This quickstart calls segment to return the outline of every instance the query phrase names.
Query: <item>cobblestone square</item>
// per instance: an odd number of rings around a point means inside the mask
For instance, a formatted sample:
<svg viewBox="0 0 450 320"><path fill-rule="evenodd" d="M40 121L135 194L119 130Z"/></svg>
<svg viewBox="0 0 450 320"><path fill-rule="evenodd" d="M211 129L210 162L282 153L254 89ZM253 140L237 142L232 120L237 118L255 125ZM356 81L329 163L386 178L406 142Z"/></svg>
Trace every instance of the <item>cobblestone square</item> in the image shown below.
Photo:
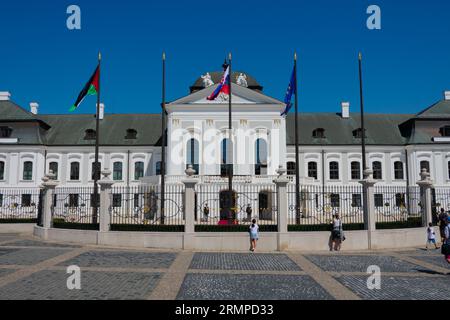
<svg viewBox="0 0 450 320"><path fill-rule="evenodd" d="M33 265L39 263L57 256L69 251L66 249L41 249L37 250L30 248L25 248L23 249L0 249L0 252L5 252L4 254L0 253L0 265Z"/></svg>
<svg viewBox="0 0 450 320"><path fill-rule="evenodd" d="M308 255L305 257L322 269L326 271L343 272L366 272L368 267L372 265L378 266L384 272L423 272L425 268L399 259L398 258L384 255L339 255L332 254L328 255Z"/></svg>
<svg viewBox="0 0 450 320"><path fill-rule="evenodd" d="M81 290L69 290L66 284L68 276L65 271L50 271L46 270L34 274L28 277L6 286L0 289L0 299L9 300L77 300L94 299L99 300L112 299L116 300L121 299L145 299L154 287L162 275L155 273L137 273L115 272L96 272L88 271L82 272L81 281Z"/></svg>
<svg viewBox="0 0 450 320"><path fill-rule="evenodd" d="M381 289L379 290L374 289L372 290L368 289L366 276L360 276L344 275L336 278L339 282L343 284L363 299L380 300L447 300L450 287L448 276L430 277L416 277L386 276L382 276L381 281Z"/></svg>
<svg viewBox="0 0 450 320"><path fill-rule="evenodd" d="M342 252L306 254L300 252L278 253L161 251L149 249L135 250L54 243L47 242L28 237L14 236L0 247L0 299L65 300L143 299L196 300L294 300L367 299L371 300L418 299L422 300L448 299L450 268L438 250L427 251L420 249L393 251ZM66 284L70 274L65 273L68 265L80 266L81 273L81 290L69 290ZM370 264L381 268L381 290L370 290L367 286L367 268Z"/></svg>
<svg viewBox="0 0 450 320"><path fill-rule="evenodd" d="M141 268L169 268L176 256L176 253L151 252L116 251L90 251L82 254L59 265L67 266L70 265L76 265L82 267L118 267Z"/></svg>
<svg viewBox="0 0 450 320"><path fill-rule="evenodd" d="M177 299L188 300L241 300L245 299L252 300L306 300L323 299L328 300L333 298L312 279L308 276L280 275L263 275L259 274L251 275L223 274L187 274L179 293Z"/></svg>
<svg viewBox="0 0 450 320"><path fill-rule="evenodd" d="M284 254L269 254L237 253L196 253L193 258L190 268L193 269L220 270L256 270L279 271L300 271L299 266L294 263L291 259Z"/></svg>

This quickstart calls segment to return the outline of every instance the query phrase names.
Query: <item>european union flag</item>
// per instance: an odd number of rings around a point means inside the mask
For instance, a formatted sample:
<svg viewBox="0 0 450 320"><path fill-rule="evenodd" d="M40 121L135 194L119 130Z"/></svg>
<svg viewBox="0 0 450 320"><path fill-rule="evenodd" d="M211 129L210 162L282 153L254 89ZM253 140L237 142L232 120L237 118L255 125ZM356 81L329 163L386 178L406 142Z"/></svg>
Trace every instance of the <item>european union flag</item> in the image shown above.
<svg viewBox="0 0 450 320"><path fill-rule="evenodd" d="M292 106L291 99L295 91L296 81L295 67L294 67L289 85L287 89L286 95L284 101L286 105L286 107L281 116L286 115L290 110Z"/></svg>

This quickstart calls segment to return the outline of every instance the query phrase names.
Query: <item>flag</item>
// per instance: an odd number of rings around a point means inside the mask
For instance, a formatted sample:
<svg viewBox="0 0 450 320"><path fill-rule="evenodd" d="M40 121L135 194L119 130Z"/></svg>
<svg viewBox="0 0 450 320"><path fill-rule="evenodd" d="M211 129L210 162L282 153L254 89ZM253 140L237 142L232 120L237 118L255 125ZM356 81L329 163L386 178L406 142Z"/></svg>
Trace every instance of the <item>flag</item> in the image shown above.
<svg viewBox="0 0 450 320"><path fill-rule="evenodd" d="M94 73L86 84L83 89L80 93L75 103L70 109L69 111L71 112L75 111L78 106L79 106L86 96L90 95L94 95L98 94L99 88L100 65L98 65Z"/></svg>
<svg viewBox="0 0 450 320"><path fill-rule="evenodd" d="M215 100L219 95L221 93L228 95L230 94L230 76L229 72L231 68L227 65L220 83L213 93L208 97L207 96L207 100Z"/></svg>
<svg viewBox="0 0 450 320"><path fill-rule="evenodd" d="M295 67L294 67L289 85L287 89L286 95L284 101L284 102L286 105L286 107L281 116L286 115L288 113L292 106L291 99L293 94L294 94L296 82Z"/></svg>

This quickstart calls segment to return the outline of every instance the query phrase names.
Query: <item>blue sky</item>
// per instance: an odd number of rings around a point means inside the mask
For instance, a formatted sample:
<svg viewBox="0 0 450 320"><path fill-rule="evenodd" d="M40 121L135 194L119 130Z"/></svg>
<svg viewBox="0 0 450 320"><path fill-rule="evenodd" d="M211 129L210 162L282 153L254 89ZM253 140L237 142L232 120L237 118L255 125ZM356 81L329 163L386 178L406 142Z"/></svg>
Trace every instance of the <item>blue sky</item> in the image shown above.
<svg viewBox="0 0 450 320"><path fill-rule="evenodd" d="M27 108L30 101L39 101L41 113L66 113L96 66L97 51L101 50L103 55L102 84L102 100L106 105L107 113L158 113L161 96L161 51L167 51L167 99L172 100L186 95L191 84L203 73L219 69L227 52L232 51L234 69L248 72L262 84L266 94L282 100L290 77L293 53L296 49L299 54L299 109L308 112L338 112L340 101L347 100L351 102L351 111L357 112L359 108L357 53L362 50L364 57L364 70L366 110L373 113L416 113L442 98L442 92L450 87L450 43L448 36L450 29L450 2L442 0L418 1L403 0L389 1L380 0L302 1L297 0L205 1L146 1L142 0L114 1L57 1L51 0L29 1L3 1L0 7L0 91L10 90L14 101ZM72 32L66 28L66 9L71 3L81 7L82 30ZM368 30L366 8L372 4L380 5L382 12L382 30ZM77 112L94 113L95 97L88 97Z"/></svg>

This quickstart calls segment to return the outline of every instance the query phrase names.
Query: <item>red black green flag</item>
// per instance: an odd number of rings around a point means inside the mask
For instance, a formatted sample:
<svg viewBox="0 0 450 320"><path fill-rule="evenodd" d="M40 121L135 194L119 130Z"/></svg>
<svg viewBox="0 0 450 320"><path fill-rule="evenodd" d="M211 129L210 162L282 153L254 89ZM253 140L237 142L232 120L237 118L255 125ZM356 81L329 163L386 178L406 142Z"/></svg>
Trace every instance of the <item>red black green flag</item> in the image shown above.
<svg viewBox="0 0 450 320"><path fill-rule="evenodd" d="M99 88L100 65L98 65L94 73L86 84L83 89L80 93L76 101L69 111L72 112L76 110L76 109L81 103L87 95L94 95L98 94Z"/></svg>

